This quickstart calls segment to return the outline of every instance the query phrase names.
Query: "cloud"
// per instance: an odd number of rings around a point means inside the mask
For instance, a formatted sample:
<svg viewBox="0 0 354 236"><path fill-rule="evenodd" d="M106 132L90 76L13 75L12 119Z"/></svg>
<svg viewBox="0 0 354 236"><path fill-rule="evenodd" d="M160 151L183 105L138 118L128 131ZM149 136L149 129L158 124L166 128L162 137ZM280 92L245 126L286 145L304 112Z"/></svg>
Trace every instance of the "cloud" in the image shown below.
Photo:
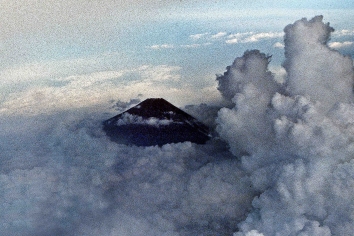
<svg viewBox="0 0 354 236"><path fill-rule="evenodd" d="M156 50L168 49L179 48L196 48L205 47L211 45L212 43L194 43L195 44L190 44L174 45L170 44L154 45L148 47L148 48Z"/></svg>
<svg viewBox="0 0 354 236"><path fill-rule="evenodd" d="M343 102L348 102L352 101L353 97L352 89L347 89L353 87L353 71L351 58L343 56L339 52L333 51L327 46L333 28L326 24L322 24L322 17L318 16L309 21L306 20L298 21L295 24L289 25L285 28L285 54L286 58L284 65L288 75L287 88L290 94L295 95L307 95L312 99L320 102L324 109L328 110L339 100ZM334 69L328 65L338 64L341 65Z"/></svg>
<svg viewBox="0 0 354 236"><path fill-rule="evenodd" d="M345 36L353 36L354 34L354 30L352 30L344 29L339 31L335 31L334 30L333 35L338 37Z"/></svg>
<svg viewBox="0 0 354 236"><path fill-rule="evenodd" d="M280 32L264 32L260 33L248 32L244 32L246 33L242 33L230 34L225 42L228 44L247 43L251 43L258 42L262 40L272 39L276 38L280 38L283 37L284 34Z"/></svg>
<svg viewBox="0 0 354 236"><path fill-rule="evenodd" d="M269 74L267 57L257 51L248 51L243 56L236 59L223 75L218 77L220 91L233 102L233 108L223 108L219 111L217 119L217 129L220 135L230 146L230 150L241 159L242 167L249 174L254 188L261 193L253 199L251 211L243 222L238 225L239 229L234 236L259 235L345 235L353 232L353 217L348 210L354 207L353 196L354 192L352 186L354 182L354 169L352 151L354 145L352 141L354 120L353 91L354 75L352 59L342 55L328 46L328 41L333 30L329 25L322 22L322 16L317 16L310 20L304 18L285 27L285 62L286 82L277 84Z"/></svg>
<svg viewBox="0 0 354 236"><path fill-rule="evenodd" d="M185 45L181 45L182 48L198 48L202 46L202 44L189 44Z"/></svg>
<svg viewBox="0 0 354 236"><path fill-rule="evenodd" d="M20 63L0 70L0 111L9 114L25 114L52 113L62 109L67 110L96 106L96 109L105 109L107 105L110 106L109 101L115 100L128 101L132 98L136 98L138 94L143 94L142 98L155 97L163 97L180 106L182 105L205 101L205 93L210 100L217 100L221 97L215 87L215 83L201 84L197 87L192 86L193 81L189 80L189 76L183 75L183 68L178 66L160 65L143 65L138 62L125 67L118 64L125 59L123 53L109 53L98 56L86 57L60 60L42 61L24 64ZM200 47L206 47L209 43L203 43ZM182 45L177 47L182 49Z"/></svg>
<svg viewBox="0 0 354 236"><path fill-rule="evenodd" d="M128 113L124 113L120 119L118 119L115 125L120 126L130 124L143 124L156 127L169 125L174 122L173 120L165 119L160 119L153 117L152 117L148 119L144 119L144 118L140 116L134 115Z"/></svg>
<svg viewBox="0 0 354 236"><path fill-rule="evenodd" d="M166 49L170 49L175 47L174 45L170 44L162 44L160 45L153 45L149 47L152 49L157 49L155 50Z"/></svg>
<svg viewBox="0 0 354 236"><path fill-rule="evenodd" d="M233 144L230 149L237 155L244 152L249 153L257 152L258 149L264 148L264 137L271 136L270 131L267 125L269 123L262 120L265 115L267 107L273 95L278 89L278 84L274 81L274 76L268 69L269 57L263 53L256 50L246 51L242 57L236 58L232 65L227 67L227 71L224 74L217 77L219 85L218 89L225 98L237 104L236 110L221 109L217 121L222 123L217 130L222 136L228 140L233 140ZM234 127L238 127L236 135ZM262 136L258 135L262 132Z"/></svg>
<svg viewBox="0 0 354 236"><path fill-rule="evenodd" d="M44 78L55 77L63 77L74 74L88 73L92 71L98 70L101 66L103 59L101 58L76 58L74 59L69 59L57 61L50 61L36 62L21 64L16 64L5 68L0 71L0 75L2 79L0 80L0 84L5 85L14 84L14 83L18 85L22 83L29 82L33 83L33 82Z"/></svg>
<svg viewBox="0 0 354 236"><path fill-rule="evenodd" d="M194 40L198 40L203 38L207 36L208 35L210 34L208 33L203 33L199 34L194 34L189 36L189 38L193 39Z"/></svg>
<svg viewBox="0 0 354 236"><path fill-rule="evenodd" d="M206 47L212 45L212 43L205 43L201 44L189 44L181 45L182 48L195 48Z"/></svg>
<svg viewBox="0 0 354 236"><path fill-rule="evenodd" d="M275 81L276 81L281 84L285 83L287 74L285 69L283 67L279 66L271 66L270 69L271 72L273 73Z"/></svg>
<svg viewBox="0 0 354 236"><path fill-rule="evenodd" d="M8 76L7 81L17 81L17 84L7 85L8 89L0 105L0 112L10 114L26 114L31 115L41 113L50 113L62 110L69 110L87 107L96 106L103 108L109 101L119 99L125 101L140 94L144 94L144 98L151 97L174 97L181 101L185 99L191 99L191 96L184 96L183 93L193 94L187 86L180 83L181 76L180 73L181 68L164 65L154 66L146 65L134 69L114 71L102 71L66 76L68 75L61 76L60 72L56 70L52 74L50 70L44 70L43 74L41 69L37 70L32 77L20 80L16 79L20 73L16 73L12 74L7 72ZM28 71L27 67L23 68L14 68L14 71ZM44 65L40 66L36 65L34 68L44 68ZM30 86L26 85L31 82ZM65 70L61 72L65 74Z"/></svg>
<svg viewBox="0 0 354 236"><path fill-rule="evenodd" d="M218 104L218 105L209 105L205 103L202 103L198 105L189 105L185 106L183 110L194 117L195 117L200 121L213 129L216 127L216 122L215 122L217 115L218 112L223 105Z"/></svg>
<svg viewBox="0 0 354 236"><path fill-rule="evenodd" d="M273 81L273 77L272 73L268 69L269 57L263 53L261 53L257 50L253 50L249 51L246 51L242 58L236 58L232 66L227 67L227 71L222 75L218 76L217 78L219 85L218 89L222 93L224 97L230 100L238 93L243 89L244 89L244 85L242 81L246 78L255 86L270 90L268 94L275 90L276 85Z"/></svg>
<svg viewBox="0 0 354 236"><path fill-rule="evenodd" d="M196 40L202 39L207 40L224 39L227 44L248 43L258 42L262 40L272 39L277 38L282 38L285 34L281 32L264 32L258 33L252 32L248 32L229 34L226 32L222 31L215 34L211 35L208 33L199 34L191 35L190 36L191 39Z"/></svg>
<svg viewBox="0 0 354 236"><path fill-rule="evenodd" d="M183 44L178 46L171 44L157 44L146 47L148 48L157 50L175 48L181 47L182 48L198 48L203 46L207 46L211 45L213 41L221 39L225 40L226 45L227 44L250 43L260 42L259 41L271 39L280 38L284 36L284 33L274 32L267 32L259 33L249 32L230 34L222 31L215 34L206 33L196 34L191 35L188 37L194 41L202 40L206 43L201 43ZM277 45L279 46L279 42Z"/></svg>
<svg viewBox="0 0 354 236"><path fill-rule="evenodd" d="M37 78L44 77L50 75L50 69L38 63L33 63L35 64L29 64L21 66L23 67L18 67L8 68L0 72L2 74L0 74L2 78L1 82L2 84L6 84L22 82L28 80L39 79Z"/></svg>
<svg viewBox="0 0 354 236"><path fill-rule="evenodd" d="M125 111L141 102L140 96L141 98L142 94L140 94L139 93L138 98L135 98L131 99L128 101L127 102L119 100L118 101L112 100L111 103L115 103L112 105L112 109L113 108L120 113Z"/></svg>
<svg viewBox="0 0 354 236"><path fill-rule="evenodd" d="M181 77L179 73L182 68L178 66L174 66L162 65L154 66L146 65L138 68L139 73L141 76L143 81L150 82L159 82L174 81L178 82L179 81Z"/></svg>
<svg viewBox="0 0 354 236"><path fill-rule="evenodd" d="M211 35L212 40L213 39L217 39L222 38L227 35L227 32L218 32L217 34Z"/></svg>
<svg viewBox="0 0 354 236"><path fill-rule="evenodd" d="M258 41L266 39L279 38L283 37L284 34L282 33L267 32L265 33L259 33L251 35L248 37L244 39L244 41L245 43L250 42L258 42Z"/></svg>
<svg viewBox="0 0 354 236"><path fill-rule="evenodd" d="M275 48L279 48L283 49L285 47L283 43L277 42L272 46Z"/></svg>
<svg viewBox="0 0 354 236"><path fill-rule="evenodd" d="M329 46L330 47L336 49L338 49L351 46L352 44L353 46L353 42L349 41L344 41L346 42L332 42L328 44Z"/></svg>
<svg viewBox="0 0 354 236"><path fill-rule="evenodd" d="M354 148L353 61L327 46L333 29L318 16L310 20L302 19L285 27L285 70L276 69L278 76L285 76L285 82L281 84L269 69L269 56L257 50L251 50L236 58L223 75L218 76L219 90L226 100L223 108L202 104L188 108L217 130L219 136L204 145L196 145L189 142L149 147L127 146L110 142L101 129L101 122L112 115L104 106L107 100L121 99L117 106L129 106L133 97L155 96L172 97L177 102L191 96L194 102L201 89L211 96L214 88L193 88L187 83L182 83L181 68L167 65L144 65L122 70L97 70L94 62L79 64L93 66L92 71L83 73L79 67L73 74L71 61L60 65L68 65L60 71L57 62L50 67L40 63L8 68L1 73L5 75L6 95L0 102L0 144L1 156L0 163L1 209L0 223L3 235L221 235L245 236L250 235L350 235L354 230L353 221L354 169L353 152ZM207 103L209 97L203 96L203 102ZM17 79L16 86L8 82ZM253 34L241 36L244 40ZM257 36L259 40L268 38ZM158 124L153 119L150 124ZM31 76L22 78L27 73Z"/></svg>
<svg viewBox="0 0 354 236"><path fill-rule="evenodd" d="M218 151L213 154L208 149L214 149L214 144L196 145L190 143L168 144L162 147L131 147L110 142L100 129L100 125L105 115L99 112L84 112L77 110L69 113L57 113L53 115L40 115L32 117L14 117L10 120L3 113L0 117L2 131L0 135L0 145L2 152L1 162L6 164L0 166L0 185L2 189L1 199L5 202L1 206L2 215L0 219L3 233L7 235L56 235L60 234L71 235L110 235L114 234L125 235L184 235L193 232L202 234L211 233L231 234L236 228L236 223L246 212L254 195L249 185L251 180L244 175L237 162L233 162L227 148L219 146Z"/></svg>
<svg viewBox="0 0 354 236"><path fill-rule="evenodd" d="M224 41L228 44L235 44L239 43L239 39L235 38L234 38Z"/></svg>

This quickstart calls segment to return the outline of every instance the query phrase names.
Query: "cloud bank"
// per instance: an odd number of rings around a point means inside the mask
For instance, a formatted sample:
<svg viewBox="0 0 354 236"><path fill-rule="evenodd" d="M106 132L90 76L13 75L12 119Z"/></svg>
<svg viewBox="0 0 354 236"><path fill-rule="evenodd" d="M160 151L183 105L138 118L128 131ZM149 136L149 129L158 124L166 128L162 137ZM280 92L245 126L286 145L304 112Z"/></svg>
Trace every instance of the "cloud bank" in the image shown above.
<svg viewBox="0 0 354 236"><path fill-rule="evenodd" d="M77 66L81 63L73 62L67 62L55 64L45 63L29 64L25 66L17 67L6 70L1 73L3 79L0 83L2 85L2 100L0 104L0 112L6 114L21 115L33 115L54 113L63 110L72 110L96 106L103 113L108 101L119 99L123 101L129 101L130 98L136 98L140 93L142 98L155 97L171 97L175 99L170 101L177 104L190 103L198 96L193 87L181 82L180 67L176 66L160 65L156 66L146 65L130 69L85 72L78 69L72 70L71 66ZM86 62L82 65L96 67ZM193 99L184 94L194 94Z"/></svg>
<svg viewBox="0 0 354 236"><path fill-rule="evenodd" d="M219 90L229 105L223 108L203 104L186 108L217 131L219 135L205 145L196 145L189 142L152 147L131 147L110 142L101 129L101 122L110 116L94 105L110 100L117 94L124 93L127 101L110 102L113 108L120 111L139 100L129 99L137 96L149 85L162 89L165 80L179 82L179 67L161 66L146 66L130 71L104 71L72 76L64 74L50 85L38 83L15 91L6 91L10 95L0 100L0 150L1 226L3 235L120 235L253 235L350 235L354 230L354 173L353 155L354 149L353 60L327 46L332 28L318 16L310 20L302 19L285 28L285 83L279 83L268 68L271 57L257 50L249 50L235 60L223 75L218 76ZM19 84L27 83L20 69L13 75L9 72L3 84L15 81ZM37 82L46 74L41 65L29 76ZM128 74L130 81L125 84L119 79ZM73 109L67 110L68 104L73 104ZM126 90L133 90L130 97Z"/></svg>
<svg viewBox="0 0 354 236"><path fill-rule="evenodd" d="M110 142L102 132L99 124L103 115L74 112L53 115L11 119L0 119L3 130L0 141L1 153L1 167L0 184L2 191L1 219L2 233L6 235L191 235L202 232L209 234L219 233L228 234L235 230L239 217L245 216L254 194L250 188L250 179L246 176L225 148L215 149L214 145L198 146L188 142L170 145L143 148L120 145Z"/></svg>

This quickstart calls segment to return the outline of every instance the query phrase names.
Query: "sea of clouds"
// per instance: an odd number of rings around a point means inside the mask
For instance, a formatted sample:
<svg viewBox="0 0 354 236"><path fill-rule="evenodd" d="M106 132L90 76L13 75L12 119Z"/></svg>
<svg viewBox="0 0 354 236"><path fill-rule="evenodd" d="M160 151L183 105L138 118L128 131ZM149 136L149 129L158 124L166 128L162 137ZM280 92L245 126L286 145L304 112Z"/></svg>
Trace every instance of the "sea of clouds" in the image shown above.
<svg viewBox="0 0 354 236"><path fill-rule="evenodd" d="M108 235L112 236L167 235L230 235L240 236L305 235L350 235L354 230L354 120L353 87L354 75L352 59L339 53L327 45L333 28L322 22L322 17L318 16L310 20L302 19L285 27L284 39L285 61L283 65L287 73L283 83L278 83L268 68L270 56L256 50L246 51L242 57L238 57L223 75L218 76L219 90L229 105L223 108L205 105L185 107L189 112L215 129L219 135L205 145L197 145L189 142L165 145L161 147L139 147L122 145L111 142L102 130L101 123L108 115L87 108L29 116L8 112L8 107L0 116L0 200L0 222L1 234L28 236L37 235ZM127 104L116 103L116 108Z"/></svg>

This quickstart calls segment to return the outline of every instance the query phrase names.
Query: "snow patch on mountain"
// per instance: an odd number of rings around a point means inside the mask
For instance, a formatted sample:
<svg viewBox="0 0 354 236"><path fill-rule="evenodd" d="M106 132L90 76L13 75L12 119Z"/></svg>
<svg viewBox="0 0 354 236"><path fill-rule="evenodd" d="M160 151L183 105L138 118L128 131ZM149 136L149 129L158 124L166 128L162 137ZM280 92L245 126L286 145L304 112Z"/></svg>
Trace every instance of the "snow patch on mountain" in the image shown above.
<svg viewBox="0 0 354 236"><path fill-rule="evenodd" d="M116 121L115 125L119 126L126 125L135 125L133 124L144 125L154 126L156 127L169 125L173 123L181 123L179 122L175 122L171 119L159 119L155 117L151 117L146 119L140 116L131 114L129 113L125 113Z"/></svg>

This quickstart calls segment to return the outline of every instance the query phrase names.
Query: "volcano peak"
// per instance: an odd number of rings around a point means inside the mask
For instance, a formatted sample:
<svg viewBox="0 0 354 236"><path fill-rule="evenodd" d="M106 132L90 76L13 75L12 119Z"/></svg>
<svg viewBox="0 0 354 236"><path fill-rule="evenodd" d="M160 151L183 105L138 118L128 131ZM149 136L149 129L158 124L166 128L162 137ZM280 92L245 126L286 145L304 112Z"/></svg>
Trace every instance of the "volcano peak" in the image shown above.
<svg viewBox="0 0 354 236"><path fill-rule="evenodd" d="M175 143L188 141L200 144L204 144L209 138L209 128L203 124L189 114L178 108L162 98L149 98L124 112L103 122L103 129L113 142L142 146L163 145L169 143Z"/></svg>

